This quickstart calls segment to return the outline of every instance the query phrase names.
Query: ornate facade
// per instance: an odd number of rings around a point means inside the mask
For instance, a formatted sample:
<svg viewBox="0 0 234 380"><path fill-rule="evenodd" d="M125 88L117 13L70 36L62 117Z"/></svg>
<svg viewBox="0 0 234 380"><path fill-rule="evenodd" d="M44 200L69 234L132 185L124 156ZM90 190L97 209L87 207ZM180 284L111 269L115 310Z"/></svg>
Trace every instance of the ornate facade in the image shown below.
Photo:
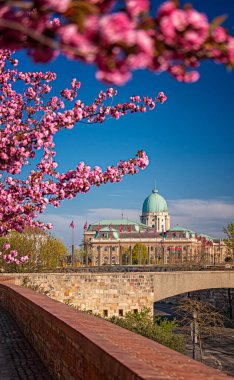
<svg viewBox="0 0 234 380"><path fill-rule="evenodd" d="M95 265L121 265L144 264L153 265L166 264L191 263L201 263L212 265L223 263L227 254L225 245L223 241L203 234L197 233L187 228L182 227L178 225L170 229L170 217L166 200L160 195L156 189L153 189L151 194L144 201L140 218L141 222L137 222L126 219L112 220L103 220L90 224L84 232L84 245L86 256L86 264Z"/></svg>

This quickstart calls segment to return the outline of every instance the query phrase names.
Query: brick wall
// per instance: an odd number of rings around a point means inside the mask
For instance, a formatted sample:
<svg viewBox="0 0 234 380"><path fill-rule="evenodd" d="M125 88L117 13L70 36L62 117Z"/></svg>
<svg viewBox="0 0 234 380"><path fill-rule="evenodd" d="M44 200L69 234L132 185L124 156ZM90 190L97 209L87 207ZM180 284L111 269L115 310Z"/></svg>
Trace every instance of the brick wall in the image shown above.
<svg viewBox="0 0 234 380"><path fill-rule="evenodd" d="M157 343L114 325L104 320L78 311L34 291L5 282L0 284L0 302L12 315L27 338L34 347L54 378L58 380L182 380L218 380L231 378L212 369L190 359Z"/></svg>

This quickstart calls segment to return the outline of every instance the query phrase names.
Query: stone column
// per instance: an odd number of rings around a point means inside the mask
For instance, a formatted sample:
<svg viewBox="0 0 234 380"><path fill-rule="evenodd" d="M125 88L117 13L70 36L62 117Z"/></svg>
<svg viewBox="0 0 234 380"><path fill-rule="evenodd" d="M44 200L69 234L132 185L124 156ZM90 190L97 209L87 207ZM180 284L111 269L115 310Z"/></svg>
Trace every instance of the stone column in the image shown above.
<svg viewBox="0 0 234 380"><path fill-rule="evenodd" d="M148 245L148 249L147 256L148 254L147 261L148 266L150 263L150 248Z"/></svg>
<svg viewBox="0 0 234 380"><path fill-rule="evenodd" d="M98 266L102 265L101 264L101 251L100 253L101 249L101 247L99 244L98 249Z"/></svg>
<svg viewBox="0 0 234 380"><path fill-rule="evenodd" d="M130 261L129 265L132 265L132 248L130 245L130 255L129 256L130 260L128 261Z"/></svg>
<svg viewBox="0 0 234 380"><path fill-rule="evenodd" d="M85 265L88 266L88 243L86 243L85 250Z"/></svg>
<svg viewBox="0 0 234 380"><path fill-rule="evenodd" d="M165 250L165 246L164 248L162 244L161 248L162 250L163 264L167 264L167 252Z"/></svg>
<svg viewBox="0 0 234 380"><path fill-rule="evenodd" d="M119 265L122 265L122 248L123 247L119 246Z"/></svg>
<svg viewBox="0 0 234 380"><path fill-rule="evenodd" d="M110 251L109 255L110 261L110 265L112 265L112 246L110 246Z"/></svg>

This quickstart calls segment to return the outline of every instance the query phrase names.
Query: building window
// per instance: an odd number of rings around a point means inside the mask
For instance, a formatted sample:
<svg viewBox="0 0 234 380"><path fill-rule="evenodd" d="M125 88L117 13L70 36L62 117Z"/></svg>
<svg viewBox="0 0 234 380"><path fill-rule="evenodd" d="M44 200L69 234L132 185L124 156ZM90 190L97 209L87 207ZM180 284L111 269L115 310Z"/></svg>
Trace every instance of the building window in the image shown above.
<svg viewBox="0 0 234 380"><path fill-rule="evenodd" d="M116 249L116 247L112 246L112 251L115 251Z"/></svg>
<svg viewBox="0 0 234 380"><path fill-rule="evenodd" d="M123 309L119 309L119 316L123 316Z"/></svg>
<svg viewBox="0 0 234 380"><path fill-rule="evenodd" d="M138 309L134 309L133 311L136 315L138 313Z"/></svg>
<svg viewBox="0 0 234 380"><path fill-rule="evenodd" d="M105 265L108 264L109 260L109 258L110 257L106 256L104 258L104 263Z"/></svg>
<svg viewBox="0 0 234 380"><path fill-rule="evenodd" d="M151 251L154 251L154 247L152 245L150 248Z"/></svg>
<svg viewBox="0 0 234 380"><path fill-rule="evenodd" d="M103 315L104 317L108 317L108 310L103 310Z"/></svg>
<svg viewBox="0 0 234 380"><path fill-rule="evenodd" d="M104 251L108 251L108 247L106 245L104 248Z"/></svg>

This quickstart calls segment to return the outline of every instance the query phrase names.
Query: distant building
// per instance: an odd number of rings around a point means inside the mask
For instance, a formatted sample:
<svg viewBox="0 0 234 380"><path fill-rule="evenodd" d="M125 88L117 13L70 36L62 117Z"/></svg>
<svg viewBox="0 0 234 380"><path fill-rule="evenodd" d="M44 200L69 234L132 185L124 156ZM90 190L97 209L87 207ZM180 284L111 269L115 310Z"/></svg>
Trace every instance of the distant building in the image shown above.
<svg viewBox="0 0 234 380"><path fill-rule="evenodd" d="M138 264L146 263L150 265L161 264L196 263L204 263L210 265L214 265L224 262L226 255L226 246L222 240L213 238L204 234L198 233L178 225L172 228L170 226L170 217L166 200L165 200L154 187L151 194L144 201L140 218L141 222L132 221L127 219L111 220L101 220L91 224L84 230L84 245L86 253L86 263L93 265L112 265L121 264L131 265L133 262L133 252L134 254L134 262Z"/></svg>

